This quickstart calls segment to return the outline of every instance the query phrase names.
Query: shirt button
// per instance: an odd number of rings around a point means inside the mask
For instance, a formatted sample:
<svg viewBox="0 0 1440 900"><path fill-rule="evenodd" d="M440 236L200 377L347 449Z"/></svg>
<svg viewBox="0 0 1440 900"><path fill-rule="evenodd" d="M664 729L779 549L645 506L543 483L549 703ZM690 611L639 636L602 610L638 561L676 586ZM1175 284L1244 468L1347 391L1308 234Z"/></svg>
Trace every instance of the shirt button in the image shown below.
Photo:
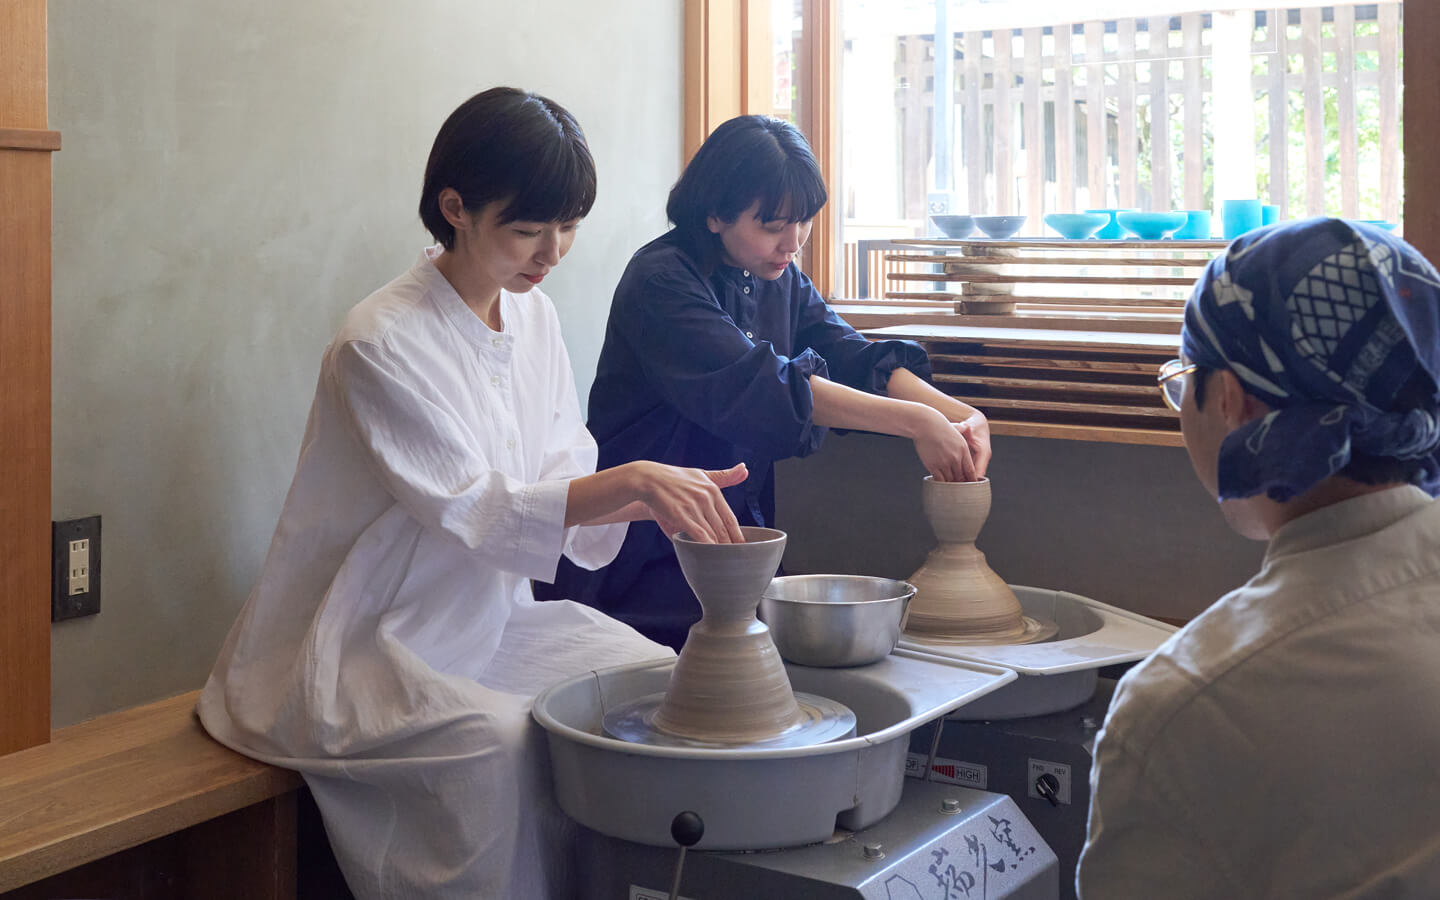
<svg viewBox="0 0 1440 900"><path fill-rule="evenodd" d="M746 330L745 334L747 338L753 339L754 335L753 336L753 332L747 331Z"/></svg>
<svg viewBox="0 0 1440 900"><path fill-rule="evenodd" d="M501 347L504 345L504 341L503 337L496 336L492 340L492 344L497 347Z"/></svg>
<svg viewBox="0 0 1440 900"><path fill-rule="evenodd" d="M743 274L745 277L749 277L751 273L747 270L743 270Z"/></svg>
<svg viewBox="0 0 1440 900"><path fill-rule="evenodd" d="M507 449L514 449L516 444L515 439L508 439L506 442Z"/></svg>
<svg viewBox="0 0 1440 900"><path fill-rule="evenodd" d="M496 375L491 377L491 382L493 386L500 386L502 380L500 376Z"/></svg>
<svg viewBox="0 0 1440 900"><path fill-rule="evenodd" d="M747 294L751 293L751 289L748 286L744 288L744 293Z"/></svg>

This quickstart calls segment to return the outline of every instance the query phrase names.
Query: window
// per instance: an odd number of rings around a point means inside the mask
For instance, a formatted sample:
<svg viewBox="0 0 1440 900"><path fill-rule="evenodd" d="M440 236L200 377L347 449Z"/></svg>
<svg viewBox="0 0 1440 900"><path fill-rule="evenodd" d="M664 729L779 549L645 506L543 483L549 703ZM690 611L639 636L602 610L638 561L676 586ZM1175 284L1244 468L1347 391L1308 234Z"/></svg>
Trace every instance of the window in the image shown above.
<svg viewBox="0 0 1440 900"><path fill-rule="evenodd" d="M932 212L1028 216L1020 235L1045 236L1044 214L1100 207L1214 210L1222 199L1257 198L1279 206L1281 218L1326 214L1401 222L1401 4L1396 0L1360 5L1305 2L1269 11L1201 9L1185 0L1109 1L1081 20L1068 4L1027 0L879 0L844 0L842 216L844 240L941 234L926 218ZM1103 18L1106 8L1129 13Z"/></svg>
<svg viewBox="0 0 1440 900"><path fill-rule="evenodd" d="M1197 272L1222 244L1060 243L1044 216L1096 208L1210 212L1218 238L1221 200L1247 199L1273 205L1277 219L1329 214L1401 223L1401 3L1395 0L1366 4L1301 0L1285 8L1229 10L1187 0L1102 0L1077 15L1075 5L1031 0L843 0L839 213L845 266L836 309L858 327L924 339L936 363L936 382L985 410L1001 431L1178 445L1178 422L1154 390L1154 368L1175 350L1184 300ZM933 214L1025 216L1011 248L908 241L944 237Z"/></svg>
<svg viewBox="0 0 1440 900"><path fill-rule="evenodd" d="M828 238L818 220L806 269L837 310L861 330L910 335L928 342L942 386L988 410L996 431L1178 445L1178 431L1153 386L1155 365L1173 356L1183 296L1209 250L1202 244L1109 248L1064 269L1053 247L1029 248L1010 258L946 260L958 247L883 244L937 234L928 219L932 202L962 212L1026 214L1022 239L1042 239L1044 214L1097 207L1213 211L1221 199L1257 198L1287 218L1323 213L1391 221L1428 255L1440 255L1440 176L1427 166L1402 167L1402 120L1411 154L1426 154L1440 114L1440 58L1424 51L1440 28L1440 6L1393 1L1301 0L1263 10L1232 10L1199 0L1104 0L1081 7L1049 0L790 0L687 0L687 23L725 8L736 22L770 21L772 30L749 56L792 76L792 108L737 100L732 111L786 114L811 138L831 188ZM686 63L714 71L727 52L722 27ZM1119 262L1158 259L1166 264L1126 270Z"/></svg>

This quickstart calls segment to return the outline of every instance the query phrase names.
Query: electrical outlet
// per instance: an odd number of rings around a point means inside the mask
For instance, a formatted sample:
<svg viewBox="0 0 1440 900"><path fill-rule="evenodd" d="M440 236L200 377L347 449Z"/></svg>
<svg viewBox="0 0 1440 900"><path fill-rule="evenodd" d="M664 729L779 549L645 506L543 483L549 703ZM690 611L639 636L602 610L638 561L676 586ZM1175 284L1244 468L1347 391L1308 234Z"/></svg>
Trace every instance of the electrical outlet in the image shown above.
<svg viewBox="0 0 1440 900"><path fill-rule="evenodd" d="M100 610L101 539L101 517L97 515L79 519L52 522L52 623L78 617L98 614Z"/></svg>

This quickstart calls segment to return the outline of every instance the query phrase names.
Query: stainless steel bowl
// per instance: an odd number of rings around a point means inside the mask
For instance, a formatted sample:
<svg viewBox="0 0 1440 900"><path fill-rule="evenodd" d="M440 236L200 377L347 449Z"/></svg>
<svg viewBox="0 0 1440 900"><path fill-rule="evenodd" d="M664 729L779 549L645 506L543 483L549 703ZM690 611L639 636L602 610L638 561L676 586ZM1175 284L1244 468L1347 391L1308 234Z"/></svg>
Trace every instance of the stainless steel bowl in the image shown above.
<svg viewBox="0 0 1440 900"><path fill-rule="evenodd" d="M802 665L824 667L843 667L865 665L881 660L893 650L899 640L904 614L916 589L907 582L877 577L850 575L801 575L774 578L764 592L759 605L759 618L768 625L779 653L787 661Z"/></svg>

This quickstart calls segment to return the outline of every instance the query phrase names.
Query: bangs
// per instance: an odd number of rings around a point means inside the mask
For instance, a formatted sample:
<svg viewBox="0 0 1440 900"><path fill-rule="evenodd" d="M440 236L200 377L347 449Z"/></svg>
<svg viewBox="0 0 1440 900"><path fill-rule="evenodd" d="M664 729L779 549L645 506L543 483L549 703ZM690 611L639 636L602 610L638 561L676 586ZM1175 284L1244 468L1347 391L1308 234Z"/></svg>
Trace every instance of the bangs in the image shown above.
<svg viewBox="0 0 1440 900"><path fill-rule="evenodd" d="M784 219L788 223L809 221L823 208L829 196L817 165L804 165L802 160L792 158L775 167L772 176L757 197L758 205L757 216L762 223Z"/></svg>
<svg viewBox="0 0 1440 900"><path fill-rule="evenodd" d="M526 161L530 176L519 188L500 215L498 221L502 224L517 221L544 223L549 222L565 222L583 218L591 211L596 195L596 175L593 160L584 144L574 141L562 140L548 144L540 158Z"/></svg>

